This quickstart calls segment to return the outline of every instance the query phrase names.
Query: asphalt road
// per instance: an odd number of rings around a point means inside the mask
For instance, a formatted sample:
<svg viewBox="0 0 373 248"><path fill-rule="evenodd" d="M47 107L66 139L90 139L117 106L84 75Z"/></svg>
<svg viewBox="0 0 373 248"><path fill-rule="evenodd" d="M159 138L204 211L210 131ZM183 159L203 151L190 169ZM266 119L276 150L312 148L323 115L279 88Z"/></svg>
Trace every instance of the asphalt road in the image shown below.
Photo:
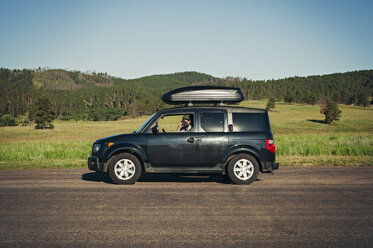
<svg viewBox="0 0 373 248"><path fill-rule="evenodd" d="M343 167L282 167L275 175L261 174L259 180L248 186L239 186L230 184L220 176L207 176L147 175L134 185L122 186L112 184L105 174L93 173L85 169L49 170L12 170L0 171L0 247L251 247L373 247L373 168L365 167L355 168Z"/></svg>

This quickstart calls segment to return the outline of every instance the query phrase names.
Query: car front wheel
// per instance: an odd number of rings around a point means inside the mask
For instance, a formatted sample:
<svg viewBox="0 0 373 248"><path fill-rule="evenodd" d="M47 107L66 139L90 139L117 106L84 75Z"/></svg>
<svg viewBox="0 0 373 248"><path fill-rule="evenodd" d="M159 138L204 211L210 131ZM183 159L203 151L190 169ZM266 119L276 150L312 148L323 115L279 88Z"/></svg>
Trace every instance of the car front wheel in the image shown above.
<svg viewBox="0 0 373 248"><path fill-rule="evenodd" d="M113 182L119 184L134 184L139 178L141 174L142 168L141 170L141 165L139 161L134 155L125 153L122 153L113 157L109 165L109 175Z"/></svg>
<svg viewBox="0 0 373 248"><path fill-rule="evenodd" d="M258 175L259 171L259 167L258 163L256 159L250 155L246 154L239 154L235 156L229 161L226 173L231 181L236 184L250 184L255 181Z"/></svg>

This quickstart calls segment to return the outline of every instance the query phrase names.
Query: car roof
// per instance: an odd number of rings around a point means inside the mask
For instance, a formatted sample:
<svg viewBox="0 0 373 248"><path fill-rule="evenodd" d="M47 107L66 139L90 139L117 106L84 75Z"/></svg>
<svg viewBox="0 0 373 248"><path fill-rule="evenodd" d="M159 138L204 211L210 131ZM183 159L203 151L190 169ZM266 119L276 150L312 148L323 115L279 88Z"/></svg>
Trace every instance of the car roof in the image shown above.
<svg viewBox="0 0 373 248"><path fill-rule="evenodd" d="M228 112L239 113L267 113L267 110L263 109L253 108L242 107L230 106L217 106L208 105L204 106L187 106L170 108L158 111L160 112L158 113L172 113L193 111L200 110L212 110L210 111L217 110L227 110Z"/></svg>

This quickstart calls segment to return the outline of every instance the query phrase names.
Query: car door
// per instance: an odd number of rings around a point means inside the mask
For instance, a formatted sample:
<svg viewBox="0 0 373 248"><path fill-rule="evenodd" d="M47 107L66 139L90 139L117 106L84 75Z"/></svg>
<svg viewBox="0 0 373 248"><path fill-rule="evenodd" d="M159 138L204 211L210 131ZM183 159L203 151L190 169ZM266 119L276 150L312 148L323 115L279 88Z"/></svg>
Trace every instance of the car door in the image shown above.
<svg viewBox="0 0 373 248"><path fill-rule="evenodd" d="M165 132L162 131L163 127L160 127L160 132L154 134L152 133L147 135L147 151L150 163L153 167L185 167L196 166L198 163L198 133L196 132L195 119L193 117L192 129L187 132L177 132L176 129L178 122L174 123L172 130L165 130ZM178 113L178 115L183 116L185 114L189 114L195 116L195 113ZM160 116L160 120L163 116ZM172 114L173 116L176 114Z"/></svg>
<svg viewBox="0 0 373 248"><path fill-rule="evenodd" d="M227 112L223 110L204 110L206 111L201 110L199 114L200 127L199 138L199 167L212 167L219 163L224 153L228 146L227 119Z"/></svg>

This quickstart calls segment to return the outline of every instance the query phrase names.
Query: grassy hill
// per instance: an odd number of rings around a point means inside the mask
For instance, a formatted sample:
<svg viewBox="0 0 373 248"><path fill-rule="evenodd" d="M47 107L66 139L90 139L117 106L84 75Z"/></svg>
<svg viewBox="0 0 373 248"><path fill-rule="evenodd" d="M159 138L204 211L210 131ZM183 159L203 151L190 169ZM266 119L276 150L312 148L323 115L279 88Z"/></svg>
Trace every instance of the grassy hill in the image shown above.
<svg viewBox="0 0 373 248"><path fill-rule="evenodd" d="M37 88L42 88L48 90L75 90L79 88L93 86L114 86L114 78L102 73L96 74L85 74L78 71L68 71L60 69L53 69L49 70L37 71L35 72L32 81L33 85Z"/></svg>
<svg viewBox="0 0 373 248"><path fill-rule="evenodd" d="M190 71L185 72L181 72L170 74L166 74L154 75L131 80L128 80L128 82L137 84L145 87L154 88L171 88L169 89L181 87L188 86L194 83L212 80L217 78L210 75L202 73Z"/></svg>

